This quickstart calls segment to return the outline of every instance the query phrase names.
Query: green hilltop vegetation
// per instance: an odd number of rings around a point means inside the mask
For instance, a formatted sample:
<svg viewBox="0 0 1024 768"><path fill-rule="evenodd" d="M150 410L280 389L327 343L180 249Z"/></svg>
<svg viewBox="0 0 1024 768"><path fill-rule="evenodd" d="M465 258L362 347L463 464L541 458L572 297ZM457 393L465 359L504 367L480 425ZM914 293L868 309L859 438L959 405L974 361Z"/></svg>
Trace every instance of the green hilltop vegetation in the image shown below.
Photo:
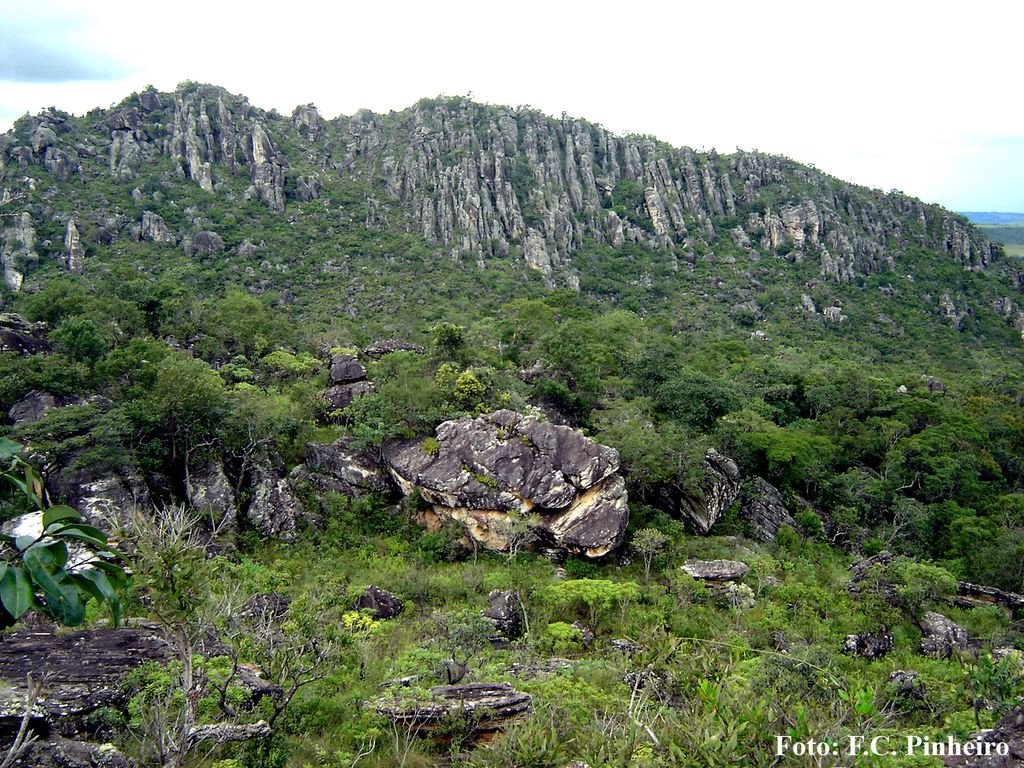
<svg viewBox="0 0 1024 768"><path fill-rule="evenodd" d="M20 120L0 141L0 242L4 279L3 326L46 343L0 352L0 407L4 413L41 392L54 399L44 413L8 421L3 435L26 446L25 458L44 471L52 499L84 506L83 483L110 476L132 479L154 503L122 532L133 576L121 599L123 616L162 622L184 637L217 636L222 645L164 666L143 665L126 684L126 704L97 713L92 738L112 742L141 765L268 768L437 765L456 758L472 766L754 766L815 764L813 757L775 756L776 735L829 740L895 734L964 739L1015 709L1024 693L1023 638L1010 608L955 599L959 582L1024 592L1024 272L990 229L906 196L858 187L784 158L753 153L702 154L644 137L619 137L583 120L450 98L427 99L401 112L323 119L311 105L281 116L213 86L185 83L174 93L145 92L78 118L55 110ZM630 502L624 546L600 559L565 553L553 564L542 546L501 553L470 545L457 522L426 528L421 496L330 491L289 472L308 461L308 445L338 440L375 458L396 439L417 439L434 456L440 422L509 409L571 426L618 452ZM473 716L451 716L428 737L375 709L388 681L409 678L396 696L408 704L449 679L455 662L465 682L506 682L532 697L531 708L484 746ZM361 360L375 389L341 408L324 400L333 355L353 354L382 339L422 347ZM246 513L261 495L260 455L302 504L293 536L275 538ZM710 503L705 456L712 450L735 461L743 487L704 536L680 508ZM271 723L271 735L168 754L169 736L184 711L199 725ZM237 524L215 525L202 505L186 506L200 467L218 464L239 505ZM759 536L742 506L760 482L776 488L789 520L771 537ZM493 626L480 617L492 590L515 590L523 635L492 644ZM750 566L739 587L724 591L681 570L686 560L724 558ZM281 622L262 634L238 618L246 601L270 594L290 599ZM966 628L973 644L920 652L931 610ZM355 611L353 600L371 583L401 598L405 609L393 620ZM257 664L286 691L248 703L237 682L238 663ZM847 635L886 637L893 648L875 658L841 651ZM858 765L940 765L933 757L864 757ZM885 551L884 556L852 590L850 565ZM109 617L91 603L85 625L102 627ZM193 700L181 688L184 668L195 682ZM26 511L13 495L3 516Z"/></svg>

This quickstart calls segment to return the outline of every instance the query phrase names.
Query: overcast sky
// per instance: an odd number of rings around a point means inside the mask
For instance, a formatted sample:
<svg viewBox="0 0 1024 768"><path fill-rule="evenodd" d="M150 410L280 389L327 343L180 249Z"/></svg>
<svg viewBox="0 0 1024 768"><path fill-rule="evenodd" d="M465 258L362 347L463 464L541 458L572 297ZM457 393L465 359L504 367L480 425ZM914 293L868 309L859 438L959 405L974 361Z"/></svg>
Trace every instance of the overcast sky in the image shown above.
<svg viewBox="0 0 1024 768"><path fill-rule="evenodd" d="M888 190L894 188L956 210L1024 211L1024 100L1021 96L1021 46L1024 3L989 0L960 3L907 0L843 2L785 0L618 3L521 0L516 3L437 1L243 3L203 0L149 3L0 0L0 130L6 130L18 116L51 105L78 114L97 106L106 107L149 84L167 92L184 80L209 82L247 96L254 105L287 113L299 104L314 102L325 116L401 109L428 95L464 95L495 104L528 104L558 116L563 112L601 123L614 131L652 134L677 145L731 152L738 147L783 154L848 180Z"/></svg>

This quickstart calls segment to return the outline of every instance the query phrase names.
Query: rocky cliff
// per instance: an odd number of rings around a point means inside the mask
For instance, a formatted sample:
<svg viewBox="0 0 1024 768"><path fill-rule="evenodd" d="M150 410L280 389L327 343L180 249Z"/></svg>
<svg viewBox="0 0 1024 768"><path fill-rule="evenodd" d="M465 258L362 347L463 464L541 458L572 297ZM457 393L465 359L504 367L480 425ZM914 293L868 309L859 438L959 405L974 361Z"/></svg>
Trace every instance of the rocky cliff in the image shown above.
<svg viewBox="0 0 1024 768"><path fill-rule="evenodd" d="M88 251L76 244L73 208L87 207L99 244L146 229L146 221L130 220L108 200L79 197L59 206L47 204L48 189L60 181L88 185L101 177L130 187L155 166L169 180L188 180L206 192L232 201L253 200L282 215L293 201L353 226L400 229L457 258L479 264L512 258L541 274L548 284L577 288L579 272L573 258L584 246L636 244L654 250L672 271L713 255L717 248L737 249L751 262L768 255L817 264L821 279L846 283L864 275L896 271L904 255L916 248L933 249L968 270L985 270L999 252L962 217L903 195L856 187L785 158L750 152L722 155L669 146L650 137L618 136L583 119L548 117L532 109L489 106L458 98L425 100L404 111L382 115L365 112L326 121L311 104L297 108L290 118L262 110L218 87L185 83L173 93L142 92L111 109L79 119L54 110L21 121L0 140L0 194L26 193L25 214L5 224L2 240L4 277L14 291L37 259L33 227L53 219L68 232L66 248L53 247L66 269L79 270ZM183 241L202 226L196 223L159 236ZM136 187L132 195L143 202L147 195Z"/></svg>

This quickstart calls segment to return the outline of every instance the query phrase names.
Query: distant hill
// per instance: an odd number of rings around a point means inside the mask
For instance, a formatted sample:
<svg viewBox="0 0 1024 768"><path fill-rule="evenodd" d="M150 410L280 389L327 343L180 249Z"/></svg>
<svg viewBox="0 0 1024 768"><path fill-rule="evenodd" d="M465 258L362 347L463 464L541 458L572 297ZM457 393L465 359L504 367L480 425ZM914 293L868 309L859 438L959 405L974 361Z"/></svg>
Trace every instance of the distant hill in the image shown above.
<svg viewBox="0 0 1024 768"><path fill-rule="evenodd" d="M1000 212L968 212L964 211L959 214L969 219L972 223L980 225L997 225L1024 224L1024 213Z"/></svg>

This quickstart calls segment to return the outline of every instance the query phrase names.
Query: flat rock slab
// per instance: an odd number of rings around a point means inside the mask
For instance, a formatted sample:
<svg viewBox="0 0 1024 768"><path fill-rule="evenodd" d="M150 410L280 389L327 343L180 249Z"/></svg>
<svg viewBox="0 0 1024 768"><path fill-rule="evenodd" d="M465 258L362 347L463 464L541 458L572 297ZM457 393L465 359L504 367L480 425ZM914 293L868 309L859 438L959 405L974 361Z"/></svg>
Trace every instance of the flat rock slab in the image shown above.
<svg viewBox="0 0 1024 768"><path fill-rule="evenodd" d="M736 581L743 578L749 571L749 566L742 562L722 559L724 560L687 560L681 569L693 578L708 581Z"/></svg>
<svg viewBox="0 0 1024 768"><path fill-rule="evenodd" d="M472 683L474 684L436 686L431 688L429 698L411 702L406 699L379 699L374 706L377 712L389 718L398 725L411 727L417 730L430 730L442 724L449 716L465 714L476 720L476 727L481 730L497 730L507 722L527 712L531 704L531 697L527 694L516 691L508 683Z"/></svg>
<svg viewBox="0 0 1024 768"><path fill-rule="evenodd" d="M36 707L40 722L36 730L54 727L66 735L73 735L80 718L104 706L115 706L123 703L122 677L146 661L166 662L171 656L170 647L155 628L120 628L91 630L58 635L49 630L18 630L0 638L0 679L10 687L0 688L0 731L8 732L22 716L26 690L26 677L30 673L38 680L45 675L46 685Z"/></svg>

